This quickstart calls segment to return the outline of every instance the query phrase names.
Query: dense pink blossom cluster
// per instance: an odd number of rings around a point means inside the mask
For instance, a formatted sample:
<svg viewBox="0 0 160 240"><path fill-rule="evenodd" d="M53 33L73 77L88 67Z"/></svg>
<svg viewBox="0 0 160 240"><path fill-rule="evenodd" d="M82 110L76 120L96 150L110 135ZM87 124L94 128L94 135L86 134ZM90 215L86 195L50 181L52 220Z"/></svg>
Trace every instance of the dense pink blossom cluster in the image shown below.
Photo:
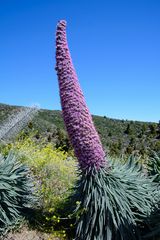
<svg viewBox="0 0 160 240"><path fill-rule="evenodd" d="M91 115L86 105L85 101L84 96L80 87L76 73L73 65L68 46L67 42L66 33L66 23L64 20L60 20L57 26L56 39L56 67L59 83L62 111L64 120L70 140L74 148L75 154L79 161L80 167L83 169L89 169L94 167L97 169L106 166L105 154L103 148L96 130L93 123Z"/></svg>

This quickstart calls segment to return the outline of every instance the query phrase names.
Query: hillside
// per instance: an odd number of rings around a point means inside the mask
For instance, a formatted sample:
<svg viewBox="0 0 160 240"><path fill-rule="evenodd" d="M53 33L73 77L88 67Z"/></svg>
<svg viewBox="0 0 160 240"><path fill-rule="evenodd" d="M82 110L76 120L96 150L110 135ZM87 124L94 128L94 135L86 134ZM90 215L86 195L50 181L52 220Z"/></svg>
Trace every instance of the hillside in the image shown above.
<svg viewBox="0 0 160 240"><path fill-rule="evenodd" d="M160 124L150 122L146 122L132 121L112 119L105 116L104 117L93 115L93 119L96 127L99 134L104 147L111 155L129 154L133 152L133 151L141 155L149 154L150 150L160 151ZM71 148L65 129L63 121L61 114L61 111L56 110L52 110L40 109L37 114L28 125L26 132L30 131L37 130L36 138L44 137L47 141L52 142L58 147L62 145L65 151ZM5 121L10 114L18 112L21 107L19 106L13 106L4 104L0 104L0 125Z"/></svg>

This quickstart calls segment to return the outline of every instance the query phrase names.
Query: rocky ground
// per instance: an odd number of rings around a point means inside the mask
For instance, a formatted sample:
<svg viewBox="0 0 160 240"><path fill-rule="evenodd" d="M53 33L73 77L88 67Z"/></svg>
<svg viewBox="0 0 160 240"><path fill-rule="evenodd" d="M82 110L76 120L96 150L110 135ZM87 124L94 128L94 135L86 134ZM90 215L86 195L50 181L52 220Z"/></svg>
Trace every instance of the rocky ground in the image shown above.
<svg viewBox="0 0 160 240"><path fill-rule="evenodd" d="M39 232L38 232L35 230L30 230L26 227L22 227L24 228L18 230L18 231L11 233L10 233L4 238L2 239L5 240L61 240L61 239L57 237L53 237L53 235L45 233Z"/></svg>

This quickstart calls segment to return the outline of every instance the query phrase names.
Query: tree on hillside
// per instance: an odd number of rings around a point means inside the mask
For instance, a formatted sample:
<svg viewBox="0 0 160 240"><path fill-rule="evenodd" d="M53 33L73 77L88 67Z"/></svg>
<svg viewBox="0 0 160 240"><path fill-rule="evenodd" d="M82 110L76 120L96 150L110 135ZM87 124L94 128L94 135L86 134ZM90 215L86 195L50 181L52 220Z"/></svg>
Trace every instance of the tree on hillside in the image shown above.
<svg viewBox="0 0 160 240"><path fill-rule="evenodd" d="M155 135L156 135L156 125L155 124L151 124L149 125L150 133L150 134Z"/></svg>
<svg viewBox="0 0 160 240"><path fill-rule="evenodd" d="M126 130L123 132L126 134L131 135L133 131L132 131L130 123L128 123L127 126Z"/></svg>
<svg viewBox="0 0 160 240"><path fill-rule="evenodd" d="M160 139L160 119L157 127L157 139Z"/></svg>

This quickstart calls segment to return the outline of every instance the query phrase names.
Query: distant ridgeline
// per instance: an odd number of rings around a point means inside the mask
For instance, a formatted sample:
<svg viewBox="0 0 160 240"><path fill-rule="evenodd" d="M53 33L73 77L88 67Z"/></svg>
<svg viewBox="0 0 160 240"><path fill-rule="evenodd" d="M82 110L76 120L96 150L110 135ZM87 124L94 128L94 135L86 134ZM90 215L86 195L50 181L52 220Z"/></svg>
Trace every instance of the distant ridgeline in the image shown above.
<svg viewBox="0 0 160 240"><path fill-rule="evenodd" d="M109 118L105 116L103 117L94 115L93 118L96 127L100 136L104 147L109 154L113 156L118 156L124 154L129 154L133 153L144 156L149 154L153 150L160 153L160 123L142 122L136 121L118 120ZM61 115L61 111L55 110L48 110L40 109L36 115L28 123L23 132L24 135L27 135L35 131L35 138L38 139L42 137L47 141L54 143L57 148L61 146L63 150L67 151L71 148L64 126L63 120ZM2 126L12 113L18 114L22 107L18 106L13 106L4 104L0 104L0 126Z"/></svg>

